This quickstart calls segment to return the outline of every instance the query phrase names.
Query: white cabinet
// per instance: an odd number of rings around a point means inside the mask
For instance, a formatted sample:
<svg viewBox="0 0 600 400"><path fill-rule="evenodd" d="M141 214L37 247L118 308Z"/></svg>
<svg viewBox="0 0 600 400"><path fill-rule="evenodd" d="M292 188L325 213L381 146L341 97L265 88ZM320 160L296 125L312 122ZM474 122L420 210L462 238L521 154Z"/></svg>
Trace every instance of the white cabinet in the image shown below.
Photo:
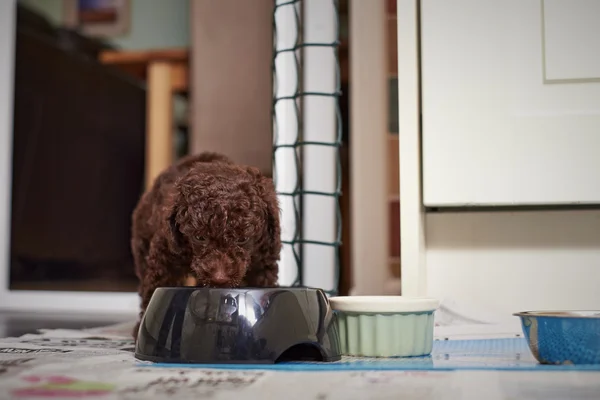
<svg viewBox="0 0 600 400"><path fill-rule="evenodd" d="M600 203L600 0L423 0L421 8L421 39L423 200L426 206L569 204Z"/></svg>

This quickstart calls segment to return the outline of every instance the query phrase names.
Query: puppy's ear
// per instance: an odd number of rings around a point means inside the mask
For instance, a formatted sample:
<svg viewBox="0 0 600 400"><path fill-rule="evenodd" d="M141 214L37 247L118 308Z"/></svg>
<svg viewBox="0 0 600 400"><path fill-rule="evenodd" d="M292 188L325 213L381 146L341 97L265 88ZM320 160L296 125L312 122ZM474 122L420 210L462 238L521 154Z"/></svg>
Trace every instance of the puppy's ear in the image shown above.
<svg viewBox="0 0 600 400"><path fill-rule="evenodd" d="M172 212L169 217L170 237L170 241L172 242L173 246L180 247L182 244L183 240L183 236L179 229L179 225L176 220L176 213Z"/></svg>
<svg viewBox="0 0 600 400"><path fill-rule="evenodd" d="M171 194L166 203L165 209L165 213L167 221L166 227L166 231L164 234L168 241L171 248L176 249L181 248L183 241L183 236L179 228L179 225L177 221L177 216L179 209L179 194Z"/></svg>
<svg viewBox="0 0 600 400"><path fill-rule="evenodd" d="M266 205L266 230L260 251L263 256L263 263L261 271L257 272L258 276L262 276L262 278L254 282L255 285L264 286L278 286L278 281L279 269L278 262L280 259L280 254L282 249L280 217L280 211L278 199L272 179L263 176L260 180L261 196Z"/></svg>
<svg viewBox="0 0 600 400"><path fill-rule="evenodd" d="M268 239L264 245L264 252L267 256L268 260L264 260L270 263L275 263L280 257L281 246L282 248L281 239L280 210L277 196L272 179L262 176L259 178L260 194L266 205L266 232Z"/></svg>

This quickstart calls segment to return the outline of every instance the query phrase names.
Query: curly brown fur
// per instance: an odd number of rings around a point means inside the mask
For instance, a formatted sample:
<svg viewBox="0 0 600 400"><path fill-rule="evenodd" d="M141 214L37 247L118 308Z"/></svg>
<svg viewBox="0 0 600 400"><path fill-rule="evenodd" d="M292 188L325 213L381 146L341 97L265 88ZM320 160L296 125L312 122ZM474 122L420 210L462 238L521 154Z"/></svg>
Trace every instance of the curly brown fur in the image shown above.
<svg viewBox="0 0 600 400"><path fill-rule="evenodd" d="M150 190L143 195L133 213L132 222L132 247L141 300L140 320L143 315L154 291L157 287L185 285L190 276L200 286L227 287L247 286L254 287L276 286L278 277L278 262L281 249L279 207L272 180L261 175L256 168L236 165L224 156L214 153L204 153L184 158L159 175ZM133 334L136 336L140 321Z"/></svg>

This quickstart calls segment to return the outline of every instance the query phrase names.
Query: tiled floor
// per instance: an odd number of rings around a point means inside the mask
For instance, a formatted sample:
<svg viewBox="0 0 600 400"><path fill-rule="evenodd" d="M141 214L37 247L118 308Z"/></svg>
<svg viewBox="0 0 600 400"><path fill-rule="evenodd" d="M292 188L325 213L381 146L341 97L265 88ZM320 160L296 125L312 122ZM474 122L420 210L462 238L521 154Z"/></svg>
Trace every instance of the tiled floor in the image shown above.
<svg viewBox="0 0 600 400"><path fill-rule="evenodd" d="M80 329L108 325L128 321L137 317L135 316L111 315L88 315L76 314L20 313L16 313L0 312L0 338L5 337L14 337L29 333L35 333L37 329Z"/></svg>

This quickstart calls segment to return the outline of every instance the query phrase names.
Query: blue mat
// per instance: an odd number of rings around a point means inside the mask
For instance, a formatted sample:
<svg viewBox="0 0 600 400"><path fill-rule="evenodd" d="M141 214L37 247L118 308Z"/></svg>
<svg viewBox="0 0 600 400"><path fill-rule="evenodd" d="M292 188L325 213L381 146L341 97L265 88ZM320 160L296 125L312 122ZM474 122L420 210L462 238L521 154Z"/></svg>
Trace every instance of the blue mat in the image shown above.
<svg viewBox="0 0 600 400"><path fill-rule="evenodd" d="M215 364L180 364L138 363L139 367L184 368L252 369L291 371L345 371L368 370L493 370L525 370L600 371L600 365L583 366L563 365L541 365L535 360L523 338L508 338L506 339L460 340L435 341L431 356L425 357L397 358L374 358L344 357L341 361L328 363L310 362L289 362L265 365Z"/></svg>

